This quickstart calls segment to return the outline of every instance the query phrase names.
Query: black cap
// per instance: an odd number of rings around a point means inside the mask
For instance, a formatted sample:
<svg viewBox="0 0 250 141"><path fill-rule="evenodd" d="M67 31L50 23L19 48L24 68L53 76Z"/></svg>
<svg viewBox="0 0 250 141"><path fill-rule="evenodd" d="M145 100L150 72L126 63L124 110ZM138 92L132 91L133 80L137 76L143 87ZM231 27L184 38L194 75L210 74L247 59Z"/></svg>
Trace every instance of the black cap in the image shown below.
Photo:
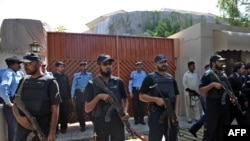
<svg viewBox="0 0 250 141"><path fill-rule="evenodd" d="M166 55L160 54L156 56L154 60L154 62L158 62L165 61L168 59L164 56Z"/></svg>
<svg viewBox="0 0 250 141"><path fill-rule="evenodd" d="M111 58L110 55L101 54L101 56L100 54L97 60L98 65L99 64L107 61L112 61L113 63L114 59Z"/></svg>
<svg viewBox="0 0 250 141"><path fill-rule="evenodd" d="M26 62L38 61L42 61L41 58L41 56L36 53L28 53L23 57L22 61L25 63Z"/></svg>
<svg viewBox="0 0 250 141"><path fill-rule="evenodd" d="M80 66L85 65L87 65L87 62L80 62L79 66L80 64Z"/></svg>
<svg viewBox="0 0 250 141"><path fill-rule="evenodd" d="M210 62L221 61L225 60L227 59L223 58L219 55L214 55L210 57Z"/></svg>
<svg viewBox="0 0 250 141"><path fill-rule="evenodd" d="M55 64L56 68L57 67L61 65L66 65L61 61L57 61Z"/></svg>
<svg viewBox="0 0 250 141"><path fill-rule="evenodd" d="M141 65L144 64L140 61L138 61L134 64L137 65Z"/></svg>
<svg viewBox="0 0 250 141"><path fill-rule="evenodd" d="M22 63L22 62L18 57L14 56L12 57L6 58L5 61L7 64L7 65L10 64L18 63Z"/></svg>
<svg viewBox="0 0 250 141"><path fill-rule="evenodd" d="M250 63L246 63L248 64L245 64L245 69L250 69Z"/></svg>

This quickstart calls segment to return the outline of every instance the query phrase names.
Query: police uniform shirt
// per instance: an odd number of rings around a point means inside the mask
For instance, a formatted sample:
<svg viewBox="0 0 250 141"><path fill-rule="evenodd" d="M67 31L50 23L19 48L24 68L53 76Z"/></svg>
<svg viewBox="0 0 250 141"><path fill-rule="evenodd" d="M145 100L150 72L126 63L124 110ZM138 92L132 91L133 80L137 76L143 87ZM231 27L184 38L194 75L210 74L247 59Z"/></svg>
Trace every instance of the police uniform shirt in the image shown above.
<svg viewBox="0 0 250 141"><path fill-rule="evenodd" d="M117 98L118 101L122 100L120 99L125 99L127 98L127 94L125 89L123 81L119 78L114 79L114 78L111 77L111 78L108 83L105 83L106 86L113 83L114 84L116 85L112 86L108 86L112 88L112 89L108 88L112 91L113 87L114 88L118 89L118 90L120 94L121 95L117 95L115 92L114 94ZM85 97L85 101L88 102L89 102L94 99L94 97L98 95L98 94L105 93L101 88L98 88L94 90L93 87L93 82L89 82L91 83L88 83L84 92ZM110 105L110 103L107 103L102 100L100 101L99 101L95 107L95 109L94 110L98 108L102 108L101 109L105 106ZM104 115L98 115L99 116L104 116L106 111L102 111L105 113L101 113ZM92 115L95 117L96 115Z"/></svg>
<svg viewBox="0 0 250 141"><path fill-rule="evenodd" d="M0 86L0 95L3 100L4 100L5 104L9 104L11 103L10 98L14 96L20 80L22 77L22 76L17 74L13 69L10 68L6 69L6 70L2 76L2 80Z"/></svg>
<svg viewBox="0 0 250 141"><path fill-rule="evenodd" d="M76 89L85 90L85 88L87 85L89 80L92 80L92 73L90 72L83 73L79 72L77 73L75 73L73 79L71 91L71 98L73 98L75 94L75 91Z"/></svg>
<svg viewBox="0 0 250 141"><path fill-rule="evenodd" d="M139 72L136 70L134 71L132 71L130 76L131 80L129 82L129 90L130 94L132 92L132 88L135 87L140 88L144 79L146 76L146 72L142 70Z"/></svg>
<svg viewBox="0 0 250 141"><path fill-rule="evenodd" d="M222 73L218 73L218 75L215 71L214 73L219 77L216 78L211 71L214 71L212 70L211 70L207 72L202 76L200 86L199 84L199 88L206 86L213 82L218 82L217 78L221 79L219 80L225 82L227 81L227 79ZM224 91L224 89L221 89L219 90L215 88L210 89L207 93L209 94L206 95L206 99L207 101L211 100L215 105L217 104L221 105L220 104L221 97Z"/></svg>
<svg viewBox="0 0 250 141"><path fill-rule="evenodd" d="M150 88L150 86L153 86L155 84L153 78L149 75L147 76L146 77L143 82L140 90L140 93L147 94L148 94L149 91L150 93L153 92L153 88ZM175 95L179 95L179 92L176 80L173 78L173 83L174 91Z"/></svg>
<svg viewBox="0 0 250 141"><path fill-rule="evenodd" d="M47 71L43 73L52 78L54 77L52 72L50 72Z"/></svg>

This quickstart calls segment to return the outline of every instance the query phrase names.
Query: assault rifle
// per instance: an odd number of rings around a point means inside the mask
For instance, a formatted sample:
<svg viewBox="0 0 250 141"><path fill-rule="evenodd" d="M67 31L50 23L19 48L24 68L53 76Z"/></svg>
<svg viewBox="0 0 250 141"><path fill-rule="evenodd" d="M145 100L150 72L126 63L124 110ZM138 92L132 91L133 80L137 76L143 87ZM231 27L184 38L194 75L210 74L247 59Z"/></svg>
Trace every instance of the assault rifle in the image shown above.
<svg viewBox="0 0 250 141"><path fill-rule="evenodd" d="M222 86L222 87L225 91L222 96L221 103L223 106L226 102L226 95L228 95L230 99L234 99L234 103L233 104L239 109L243 116L244 115L245 115L246 112L242 110L241 106L238 100L233 91L229 81L227 77L226 80L227 78L227 84L229 85L227 85L221 81L217 75L212 69L211 71L212 73L217 80Z"/></svg>
<svg viewBox="0 0 250 141"><path fill-rule="evenodd" d="M194 90L187 88L186 87L185 91L189 92L190 96L199 96L199 93Z"/></svg>
<svg viewBox="0 0 250 141"><path fill-rule="evenodd" d="M168 115L169 117L169 121L170 119L173 125L174 126L175 126L177 134L179 134L180 137L183 136L179 131L180 129L178 120L175 112L173 108L172 107L171 103L169 99L164 97L158 86L159 85L157 83L153 85L148 88L155 88L162 98L163 99L166 106L166 108L164 112L160 115L159 122L161 124L163 124L164 120ZM168 125L170 129L170 125L168 123ZM178 139L176 136L176 140ZM169 133L169 130L168 131Z"/></svg>
<svg viewBox="0 0 250 141"><path fill-rule="evenodd" d="M30 122L34 130L30 133L29 134L26 140L27 141L32 141L35 136L37 136L40 141L46 141L47 139L46 137L40 128L35 118L35 117L32 116L26 108L25 105L21 99L21 93L23 85L24 82L26 78L24 78L21 83L17 91L17 94L15 94L15 98L14 103L17 108L23 113Z"/></svg>
<svg viewBox="0 0 250 141"><path fill-rule="evenodd" d="M109 122L111 119L111 115L114 110L118 112L120 118L124 116L125 114L122 107L121 106L119 102L113 93L113 92L108 89L101 78L99 77L101 76L98 76L96 77L92 80L95 85L100 88L108 94L113 100L113 102L109 108L105 116L105 122ZM132 128L127 120L126 121L122 120L124 124L125 125L128 132L133 136L135 135L136 136L143 141L147 141L147 140L144 136L140 134Z"/></svg>

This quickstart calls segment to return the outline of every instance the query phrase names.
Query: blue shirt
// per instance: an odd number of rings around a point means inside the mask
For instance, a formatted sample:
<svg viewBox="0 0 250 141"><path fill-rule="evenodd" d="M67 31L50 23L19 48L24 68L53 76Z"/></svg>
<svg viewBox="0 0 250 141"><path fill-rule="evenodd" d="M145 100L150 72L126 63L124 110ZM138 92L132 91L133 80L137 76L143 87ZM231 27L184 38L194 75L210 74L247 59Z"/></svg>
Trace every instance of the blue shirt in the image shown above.
<svg viewBox="0 0 250 141"><path fill-rule="evenodd" d="M146 76L147 75L145 71L141 70L139 73L137 70L133 70L135 71L132 71L130 77L132 79L130 79L128 88L130 93L132 92L132 87L138 87L140 88L144 79Z"/></svg>
<svg viewBox="0 0 250 141"><path fill-rule="evenodd" d="M43 73L52 78L54 78L53 73L51 72L46 71L46 72Z"/></svg>
<svg viewBox="0 0 250 141"><path fill-rule="evenodd" d="M14 96L20 80L22 79L24 75L22 71L17 71L16 73L13 69L9 68L3 73L2 78L2 80L0 86L0 95L3 100L4 100L5 104L9 104L11 103L10 98Z"/></svg>
<svg viewBox="0 0 250 141"><path fill-rule="evenodd" d="M79 72L77 73L75 73L73 79L71 91L71 98L74 98L76 88L77 89L85 90L85 88L87 85L89 80L92 80L92 73L90 72L83 73Z"/></svg>

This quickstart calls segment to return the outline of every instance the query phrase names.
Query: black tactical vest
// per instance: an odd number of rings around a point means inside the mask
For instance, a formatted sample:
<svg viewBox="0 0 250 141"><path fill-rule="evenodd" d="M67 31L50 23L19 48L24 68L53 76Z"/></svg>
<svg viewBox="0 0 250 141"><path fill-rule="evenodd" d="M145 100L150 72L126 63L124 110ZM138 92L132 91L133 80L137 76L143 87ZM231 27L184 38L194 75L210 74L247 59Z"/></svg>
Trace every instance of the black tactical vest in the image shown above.
<svg viewBox="0 0 250 141"><path fill-rule="evenodd" d="M102 100L98 102L98 103L93 111L92 115L95 117L105 116L105 115L108 110L108 109L111 105L110 103L106 103ZM112 76L108 84L106 83L107 88L112 91L115 96L116 96L118 101L121 101L121 96L120 91L118 85L119 78L117 77ZM94 84L93 85L93 90L94 96L96 96L101 93L107 93L102 90L102 89L98 87ZM114 115L116 111L113 111L113 113Z"/></svg>
<svg viewBox="0 0 250 141"><path fill-rule="evenodd" d="M25 106L30 113L35 116L41 116L50 114L51 110L51 106L50 102L48 86L50 82L53 79L46 75L43 75L43 76L37 79L34 79L30 77L24 81L22 92L21 94L21 98L25 105Z"/></svg>
<svg viewBox="0 0 250 141"><path fill-rule="evenodd" d="M149 74L152 78L155 84L156 83L157 83L159 88L161 92L165 98L170 98L168 99L172 102L175 102L175 97L176 99L175 95L173 83L173 77L169 74L167 73L162 76L155 72L153 72ZM161 97L161 96L157 90L155 88L154 91L152 95L154 96Z"/></svg>
<svg viewBox="0 0 250 141"><path fill-rule="evenodd" d="M223 93L224 93L224 89L221 89L219 90L215 88L212 88L209 92L208 90L207 99L208 100L221 100ZM222 83L224 83L228 88L228 82L227 77L226 77L222 74L216 74L215 72L213 75L212 70L208 71L210 72L207 72L210 78L211 82L219 82L217 78L219 78ZM214 75L215 74L218 76L216 78Z"/></svg>

